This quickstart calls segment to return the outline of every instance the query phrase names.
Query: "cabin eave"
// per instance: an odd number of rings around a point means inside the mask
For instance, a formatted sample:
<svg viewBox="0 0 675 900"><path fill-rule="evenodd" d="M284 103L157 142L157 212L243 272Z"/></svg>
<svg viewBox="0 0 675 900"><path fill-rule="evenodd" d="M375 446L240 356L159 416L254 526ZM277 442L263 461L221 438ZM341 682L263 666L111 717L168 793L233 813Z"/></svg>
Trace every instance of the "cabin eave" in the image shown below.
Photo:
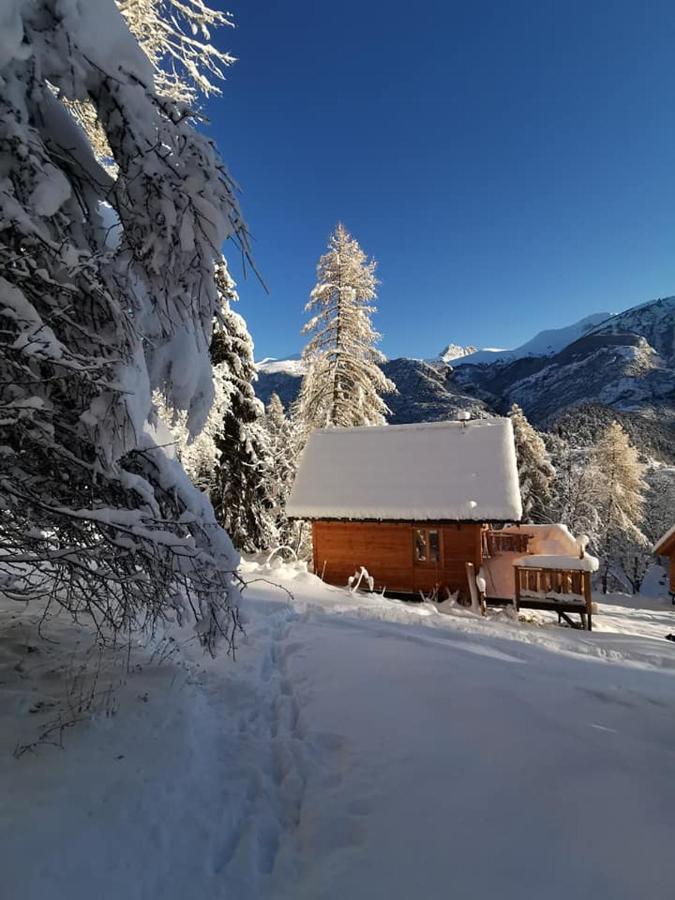
<svg viewBox="0 0 675 900"><path fill-rule="evenodd" d="M425 518L412 516L406 517L387 518L373 517L352 517L321 515L303 515L296 514L287 516L289 521L326 522L384 524L413 524L418 523L444 525L517 525L521 523L521 519L505 518L488 518L466 519L430 517Z"/></svg>

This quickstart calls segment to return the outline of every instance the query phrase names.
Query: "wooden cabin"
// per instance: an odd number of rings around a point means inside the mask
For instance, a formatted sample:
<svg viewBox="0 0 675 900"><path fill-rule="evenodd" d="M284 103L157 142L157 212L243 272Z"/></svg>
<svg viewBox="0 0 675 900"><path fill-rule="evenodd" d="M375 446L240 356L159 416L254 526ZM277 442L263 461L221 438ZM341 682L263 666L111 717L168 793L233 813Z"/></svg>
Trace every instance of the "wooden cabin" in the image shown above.
<svg viewBox="0 0 675 900"><path fill-rule="evenodd" d="M669 591L675 604L675 525L667 532L665 533L655 545L653 549L654 555L668 558L669 578Z"/></svg>
<svg viewBox="0 0 675 900"><path fill-rule="evenodd" d="M327 582L343 587L364 566L372 580L372 588L398 594L437 594L440 600L454 591L481 608L511 604L517 609L537 609L557 612L559 620L575 625L568 614L577 614L583 628L592 628L591 577L599 561L585 553L585 542L576 540L564 525L520 525L521 503L513 433L509 418L488 418L470 421L427 423L410 425L318 430L310 435L286 509L290 517L312 521L314 571Z"/></svg>
<svg viewBox="0 0 675 900"><path fill-rule="evenodd" d="M467 562L479 570L484 554L484 533L490 525L519 522L522 512L512 426L508 418L488 418L469 421L319 430L310 435L286 509L290 517L312 521L314 571L327 582L342 586L363 565L372 577L376 589L404 593L459 591L468 597Z"/></svg>

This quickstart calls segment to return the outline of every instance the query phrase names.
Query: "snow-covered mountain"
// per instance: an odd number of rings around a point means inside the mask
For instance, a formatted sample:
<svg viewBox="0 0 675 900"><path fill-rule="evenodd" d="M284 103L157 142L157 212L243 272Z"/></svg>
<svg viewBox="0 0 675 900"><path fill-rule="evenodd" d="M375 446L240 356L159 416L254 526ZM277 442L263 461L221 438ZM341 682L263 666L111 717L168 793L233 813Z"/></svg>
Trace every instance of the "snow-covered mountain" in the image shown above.
<svg viewBox="0 0 675 900"><path fill-rule="evenodd" d="M524 357L552 356L611 317L611 313L601 312L587 316L571 325L560 328L543 330L521 346L511 349L484 348L471 353L469 348L463 349L452 344L440 355L444 361L454 366L513 362ZM454 356L449 352L454 348L463 351Z"/></svg>
<svg viewBox="0 0 675 900"><path fill-rule="evenodd" d="M590 333L597 334L637 334L645 338L651 347L665 360L675 362L675 295L646 303L616 315L593 328Z"/></svg>
<svg viewBox="0 0 675 900"><path fill-rule="evenodd" d="M305 366L300 354L295 354L289 357L280 359L272 357L268 357L256 363L258 371L268 374L284 373L293 376L301 376L304 374Z"/></svg>
<svg viewBox="0 0 675 900"><path fill-rule="evenodd" d="M475 346L471 345L464 347L450 342L439 354L441 360L448 363L476 353L477 349Z"/></svg>
<svg viewBox="0 0 675 900"><path fill-rule="evenodd" d="M398 387L398 394L386 399L392 411L390 421L400 423L453 418L460 409L479 416L491 412L505 413L515 401L522 406L529 418L541 428L557 427L560 419L576 409L599 423L615 412L637 440L642 434L644 446L661 448L660 455L675 461L675 296L651 301L616 315L596 313L564 328L543 331L513 351L482 350L465 356L451 354L464 349L450 346L434 361L403 358L387 361L382 368ZM259 366L258 394L265 402L275 390L286 405L296 397L303 371L296 357L288 360L263 361Z"/></svg>

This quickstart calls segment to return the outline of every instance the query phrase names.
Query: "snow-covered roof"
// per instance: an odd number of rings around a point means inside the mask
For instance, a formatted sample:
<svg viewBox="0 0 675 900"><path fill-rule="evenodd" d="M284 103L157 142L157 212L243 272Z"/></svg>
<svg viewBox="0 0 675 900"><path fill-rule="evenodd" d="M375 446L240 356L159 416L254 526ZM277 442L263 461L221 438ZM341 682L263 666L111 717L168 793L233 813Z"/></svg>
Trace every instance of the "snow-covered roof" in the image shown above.
<svg viewBox="0 0 675 900"><path fill-rule="evenodd" d="M288 515L299 518L324 519L442 521L519 521L522 512L512 426L508 418L490 418L464 422L440 422L393 426L328 429L313 432L301 458L299 469L287 506Z"/></svg>
<svg viewBox="0 0 675 900"><path fill-rule="evenodd" d="M675 525L667 531L655 544L653 548L653 553L657 555L665 554L666 550L675 549Z"/></svg>

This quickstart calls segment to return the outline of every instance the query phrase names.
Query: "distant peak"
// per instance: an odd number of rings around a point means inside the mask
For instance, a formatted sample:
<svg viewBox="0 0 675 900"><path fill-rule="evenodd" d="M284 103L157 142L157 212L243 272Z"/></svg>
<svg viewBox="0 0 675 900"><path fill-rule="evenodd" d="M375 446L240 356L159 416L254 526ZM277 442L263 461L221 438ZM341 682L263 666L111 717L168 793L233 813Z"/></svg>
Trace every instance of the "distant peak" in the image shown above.
<svg viewBox="0 0 675 900"><path fill-rule="evenodd" d="M450 342L439 355L442 360L447 363L451 362L455 360L477 352L477 347L470 345L464 347Z"/></svg>
<svg viewBox="0 0 675 900"><path fill-rule="evenodd" d="M263 372L269 374L283 373L295 376L303 376L305 369L305 365L299 353L282 359L267 357L257 362L256 367L259 372Z"/></svg>
<svg viewBox="0 0 675 900"><path fill-rule="evenodd" d="M542 357L555 355L571 343L589 332L612 317L610 313L601 312L588 315L568 326L541 331L528 341L513 349L502 349L486 348L471 352L467 349L453 357L442 355L443 360L455 365L482 364L497 362L504 363L527 357Z"/></svg>

